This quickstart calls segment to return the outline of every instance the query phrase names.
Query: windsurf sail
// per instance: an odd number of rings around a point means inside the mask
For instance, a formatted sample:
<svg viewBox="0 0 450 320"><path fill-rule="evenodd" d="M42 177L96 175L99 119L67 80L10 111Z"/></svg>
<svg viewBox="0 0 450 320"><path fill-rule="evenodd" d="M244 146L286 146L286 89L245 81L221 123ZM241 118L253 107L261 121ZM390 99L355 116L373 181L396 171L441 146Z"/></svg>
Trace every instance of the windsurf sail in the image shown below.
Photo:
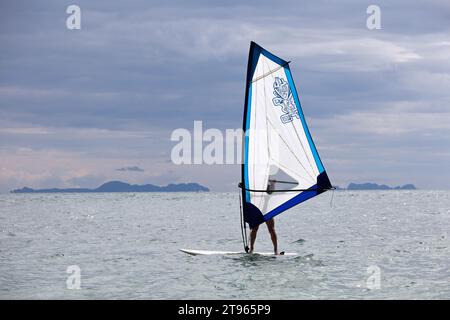
<svg viewBox="0 0 450 320"><path fill-rule="evenodd" d="M297 205L332 188L331 184L315 146L304 116L288 62L274 55L255 43L251 41L247 71L244 114L243 119L243 129L245 134L243 144L242 179L239 185L242 190L242 200L243 220L252 228Z"/></svg>

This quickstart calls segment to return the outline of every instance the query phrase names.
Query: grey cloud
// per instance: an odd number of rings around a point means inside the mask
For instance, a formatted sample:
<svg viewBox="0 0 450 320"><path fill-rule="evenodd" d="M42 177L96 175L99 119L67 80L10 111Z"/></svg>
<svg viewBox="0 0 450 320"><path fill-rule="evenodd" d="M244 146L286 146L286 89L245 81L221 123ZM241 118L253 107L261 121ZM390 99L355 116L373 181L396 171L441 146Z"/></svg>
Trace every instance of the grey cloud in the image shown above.
<svg viewBox="0 0 450 320"><path fill-rule="evenodd" d="M171 130L181 127L192 129L192 120L204 120L204 128L239 128L241 124L248 45L252 39L286 59L292 60L291 66L305 114L325 164L330 163L329 174L339 181L361 177L390 176L396 179L388 184L414 183L420 185L445 187L447 178L439 176L439 172L449 172L450 155L441 152L450 146L448 128L435 126L441 122L429 115L436 112L446 119L450 100L449 25L450 9L448 1L376 1L382 11L382 30L369 31L366 27L366 9L370 2L348 0L331 3L327 1L302 2L296 1L229 1L225 4L208 1L128 1L76 1L82 9L82 30L70 31L65 28L65 8L72 2L56 1L3 1L0 5L0 93L1 127L14 130L0 130L1 151L12 154L19 148L42 150L55 149L79 154L92 159L107 158L147 164L166 162L173 144L169 139ZM176 176L214 180L200 182L217 189L232 183L232 167L175 168ZM410 120L417 128L396 135L385 134L376 119L387 118L391 129L395 126L393 112L406 120L397 122L403 131ZM440 168L431 170L436 179L431 181L418 173L428 171L425 160L440 163ZM404 181L411 176L409 167L399 165L414 159L417 181ZM383 161L382 157L396 159L395 171ZM162 182L166 176L160 172Z"/></svg>

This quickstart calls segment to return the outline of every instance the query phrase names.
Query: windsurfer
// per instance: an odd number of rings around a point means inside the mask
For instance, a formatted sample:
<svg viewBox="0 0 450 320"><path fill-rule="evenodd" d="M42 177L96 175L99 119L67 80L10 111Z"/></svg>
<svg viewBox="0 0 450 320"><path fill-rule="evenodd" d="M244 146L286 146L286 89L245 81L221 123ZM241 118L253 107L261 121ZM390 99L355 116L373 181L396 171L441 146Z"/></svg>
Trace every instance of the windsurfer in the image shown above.
<svg viewBox="0 0 450 320"><path fill-rule="evenodd" d="M273 218L265 222L267 226L267 227L270 234L274 249L274 254L278 256L277 236L275 230L275 225L274 220ZM259 225L250 230L250 248L249 253L252 253L254 249L254 245L259 226Z"/></svg>
<svg viewBox="0 0 450 320"><path fill-rule="evenodd" d="M274 254L278 256L277 236L275 230L275 225L274 220L273 218L265 222L267 226L267 227L270 234L274 249ZM258 224L257 226L250 230L250 248L249 253L252 253L254 249L254 245L259 226ZM269 180L269 183L267 189L267 193L271 194L274 189L275 191L275 180Z"/></svg>

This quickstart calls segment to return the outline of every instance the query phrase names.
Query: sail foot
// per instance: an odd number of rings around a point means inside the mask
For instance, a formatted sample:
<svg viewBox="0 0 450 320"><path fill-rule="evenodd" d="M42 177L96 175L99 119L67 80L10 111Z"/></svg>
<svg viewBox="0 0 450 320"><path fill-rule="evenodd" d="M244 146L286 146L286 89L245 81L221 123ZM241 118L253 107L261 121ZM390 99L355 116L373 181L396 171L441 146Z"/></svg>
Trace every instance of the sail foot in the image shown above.
<svg viewBox="0 0 450 320"><path fill-rule="evenodd" d="M248 202L244 202L243 206L244 216L244 222L248 223L251 229L252 229L265 222L262 212L254 205L253 204Z"/></svg>

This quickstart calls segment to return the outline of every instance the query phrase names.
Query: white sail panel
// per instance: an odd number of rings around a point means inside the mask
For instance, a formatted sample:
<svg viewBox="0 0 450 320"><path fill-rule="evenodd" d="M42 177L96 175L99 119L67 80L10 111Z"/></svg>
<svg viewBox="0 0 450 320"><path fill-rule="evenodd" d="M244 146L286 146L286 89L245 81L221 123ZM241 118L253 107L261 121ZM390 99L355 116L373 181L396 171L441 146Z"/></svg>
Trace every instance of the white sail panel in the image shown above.
<svg viewBox="0 0 450 320"><path fill-rule="evenodd" d="M313 142L306 124L297 94L287 62L273 55L252 42L250 53L247 79L246 104L244 115L244 128L245 134L243 158L244 156L243 172L244 216L258 215L259 223L266 221L290 207L320 193L331 186L327 177L323 179L326 174ZM284 192L270 192L270 189L280 190L302 190L313 189L308 191ZM318 176L321 176L324 183L318 184ZM245 220L252 225L250 218ZM282 175L283 180L278 179Z"/></svg>

